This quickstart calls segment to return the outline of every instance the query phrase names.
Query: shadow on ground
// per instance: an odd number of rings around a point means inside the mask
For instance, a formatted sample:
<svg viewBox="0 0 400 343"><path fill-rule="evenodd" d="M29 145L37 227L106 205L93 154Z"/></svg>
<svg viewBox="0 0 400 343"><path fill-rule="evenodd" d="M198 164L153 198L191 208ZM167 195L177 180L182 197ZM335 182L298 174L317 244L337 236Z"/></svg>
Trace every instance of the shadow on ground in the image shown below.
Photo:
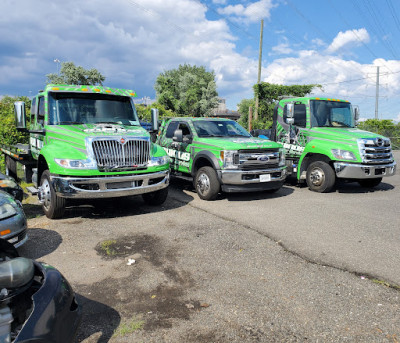
<svg viewBox="0 0 400 343"><path fill-rule="evenodd" d="M38 228L30 228L28 231L28 235L29 237L26 243L17 250L21 256L33 259L38 259L51 253L57 249L62 242L62 238L60 234L53 230L49 230Z"/></svg>

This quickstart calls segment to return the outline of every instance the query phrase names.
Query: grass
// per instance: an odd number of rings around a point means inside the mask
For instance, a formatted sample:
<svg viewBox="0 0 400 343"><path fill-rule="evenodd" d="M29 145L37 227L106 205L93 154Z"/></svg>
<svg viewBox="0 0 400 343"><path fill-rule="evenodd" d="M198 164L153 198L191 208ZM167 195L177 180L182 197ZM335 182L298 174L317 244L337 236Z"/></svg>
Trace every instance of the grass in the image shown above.
<svg viewBox="0 0 400 343"><path fill-rule="evenodd" d="M145 322L145 321L140 318L134 317L132 317L132 318L120 324L118 328L114 331L114 335L112 336L119 337L126 336L126 335L134 333L135 331L143 329Z"/></svg>
<svg viewBox="0 0 400 343"><path fill-rule="evenodd" d="M390 283L382 280L376 279L371 279L371 281L382 286L388 287L394 289L398 291L400 291L400 286L393 284Z"/></svg>
<svg viewBox="0 0 400 343"><path fill-rule="evenodd" d="M113 247L116 243L116 240L108 240L101 242L100 247L106 254L108 256L113 256L117 253Z"/></svg>

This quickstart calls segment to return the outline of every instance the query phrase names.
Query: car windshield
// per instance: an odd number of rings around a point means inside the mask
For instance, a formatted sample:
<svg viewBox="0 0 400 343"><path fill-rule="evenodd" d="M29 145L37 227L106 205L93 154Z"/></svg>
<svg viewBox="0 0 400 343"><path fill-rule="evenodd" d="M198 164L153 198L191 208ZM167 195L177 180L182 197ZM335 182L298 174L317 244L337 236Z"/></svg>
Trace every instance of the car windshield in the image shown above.
<svg viewBox="0 0 400 343"><path fill-rule="evenodd" d="M251 137L251 135L242 127L233 120L199 120L193 122L194 127L199 137Z"/></svg>
<svg viewBox="0 0 400 343"><path fill-rule="evenodd" d="M101 94L61 93L57 93L53 92L49 94L49 125L67 125L78 124L101 123L111 123L129 125L140 125L134 105L131 101L130 97Z"/></svg>
<svg viewBox="0 0 400 343"><path fill-rule="evenodd" d="M353 112L350 102L331 101L321 100L310 100L311 120L311 127L355 127L355 122Z"/></svg>

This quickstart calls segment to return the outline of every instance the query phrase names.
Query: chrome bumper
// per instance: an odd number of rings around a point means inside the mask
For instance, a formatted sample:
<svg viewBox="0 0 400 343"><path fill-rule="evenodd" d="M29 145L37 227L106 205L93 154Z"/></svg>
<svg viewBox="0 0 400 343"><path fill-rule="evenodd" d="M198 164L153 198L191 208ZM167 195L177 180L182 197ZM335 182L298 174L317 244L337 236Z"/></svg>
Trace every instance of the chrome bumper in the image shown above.
<svg viewBox="0 0 400 343"><path fill-rule="evenodd" d="M223 184L238 185L250 184L266 182L284 181L286 177L286 167L282 167L280 168L269 169L257 170L219 170L218 173L219 178ZM268 181L263 181L260 177L260 175L270 175L270 178L267 177Z"/></svg>
<svg viewBox="0 0 400 343"><path fill-rule="evenodd" d="M336 174L337 178L360 179L369 179L395 175L396 170L396 161L390 164L380 165L369 165L357 164L341 162L334 162L334 167Z"/></svg>
<svg viewBox="0 0 400 343"><path fill-rule="evenodd" d="M51 181L55 191L58 196L66 198L85 199L106 198L136 195L157 191L167 187L169 183L169 170L159 172L122 176L113 176L89 178L90 177L62 177L54 175L51 176Z"/></svg>

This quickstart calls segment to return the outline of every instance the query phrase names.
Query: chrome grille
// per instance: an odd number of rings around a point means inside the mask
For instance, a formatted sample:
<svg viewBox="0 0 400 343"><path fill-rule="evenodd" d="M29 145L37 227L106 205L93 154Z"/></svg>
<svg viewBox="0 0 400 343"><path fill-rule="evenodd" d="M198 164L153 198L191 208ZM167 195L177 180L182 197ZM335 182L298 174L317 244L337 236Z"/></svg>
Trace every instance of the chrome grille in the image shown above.
<svg viewBox="0 0 400 343"><path fill-rule="evenodd" d="M259 169L275 167L279 165L280 156L279 151L275 150L256 149L252 150L240 150L235 157L235 163L238 164L241 169Z"/></svg>
<svg viewBox="0 0 400 343"><path fill-rule="evenodd" d="M390 140L379 137L375 138L359 139L358 144L361 157L364 163L369 164L387 164L393 162L393 158Z"/></svg>
<svg viewBox="0 0 400 343"><path fill-rule="evenodd" d="M108 171L131 170L146 167L150 157L150 144L149 140L139 139L127 139L118 138L114 139L105 139L93 140L92 145L93 151L99 170Z"/></svg>

